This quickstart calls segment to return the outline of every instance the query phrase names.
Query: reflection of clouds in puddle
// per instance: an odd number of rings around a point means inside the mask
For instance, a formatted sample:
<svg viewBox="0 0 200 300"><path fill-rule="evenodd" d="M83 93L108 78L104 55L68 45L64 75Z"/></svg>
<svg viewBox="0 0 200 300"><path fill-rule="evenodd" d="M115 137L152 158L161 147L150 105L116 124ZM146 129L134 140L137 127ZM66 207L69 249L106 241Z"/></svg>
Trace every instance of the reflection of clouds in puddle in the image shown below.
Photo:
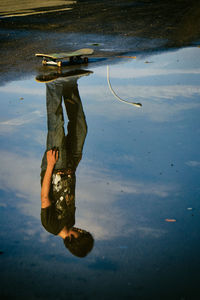
<svg viewBox="0 0 200 300"><path fill-rule="evenodd" d="M127 118L140 117L141 119L141 115L149 117L152 121L159 122L166 122L174 120L174 116L181 118L180 114L186 111L190 111L200 107L200 104L196 96L200 94L200 88L196 86L186 86L182 85L178 86L154 86L148 87L136 86L118 85L115 92L122 98L128 101L142 102L142 108L137 108L120 102L113 97L109 91L102 88L102 86L93 88L90 94L85 95L84 90L83 93L84 97L88 97L88 106L87 110L91 113L109 118L109 120L123 119L125 114ZM91 100L92 98L96 98L95 102ZM98 96L101 95L101 98Z"/></svg>
<svg viewBox="0 0 200 300"><path fill-rule="evenodd" d="M153 238L159 238L165 234L167 233L167 231L162 229L159 229L150 227L140 226L135 227L137 228L132 228L127 232L127 236L128 234L132 234L134 233L138 235L142 238L150 237Z"/></svg>
<svg viewBox="0 0 200 300"><path fill-rule="evenodd" d="M38 124L45 115L45 106L43 101L39 101L45 99L45 89L40 87L34 82L31 80L25 80L23 81L16 81L8 84L8 85L0 87L0 92L2 92L2 96L3 104L1 113L2 117L0 124L0 128L1 134L11 134L22 129L19 127L26 126L30 131L30 125L31 123L37 126ZM20 100L20 97L23 97L23 101ZM31 135L35 138L33 134Z"/></svg>
<svg viewBox="0 0 200 300"><path fill-rule="evenodd" d="M146 99L148 100L163 99L169 99L169 100L180 97L183 98L190 98L200 94L200 90L199 86L187 85L178 85L156 86L154 85L148 86L128 85L126 83L123 85L121 84L116 86L115 91L118 94L123 98L125 98L130 101L138 99L142 101ZM106 97L108 96L107 91L105 88L106 87L95 85L89 93L86 91L81 93L86 97L88 96L96 98L98 103L103 101L103 99L99 98L100 94L104 93Z"/></svg>
<svg viewBox="0 0 200 300"><path fill-rule="evenodd" d="M49 234L44 230L42 230L39 235L40 239L40 242L45 243L46 243L49 238Z"/></svg>
<svg viewBox="0 0 200 300"><path fill-rule="evenodd" d="M12 191L21 198L27 201L20 203L16 203L16 207L20 205L23 210L28 211L30 215L38 218L39 213L40 209L40 181L39 177L40 167L40 162L37 158L20 156L20 154L11 153L11 152L0 151L0 162L1 166L0 179L0 188L5 191Z"/></svg>
<svg viewBox="0 0 200 300"><path fill-rule="evenodd" d="M170 99L170 100L178 97L185 98L190 98L200 94L200 90L199 86L174 85L170 86L152 86L154 85L148 86L137 86L133 85L118 85L117 88L117 92L121 95L126 98L135 98L143 100L141 98L153 100L156 98L159 99Z"/></svg>
<svg viewBox="0 0 200 300"><path fill-rule="evenodd" d="M149 236L155 238L159 238L168 232L166 230L153 228L147 227L139 227L138 230L140 234L144 237Z"/></svg>
<svg viewBox="0 0 200 300"><path fill-rule="evenodd" d="M200 64L199 66L200 49L196 47L187 47L189 48L178 49L180 50L159 53L155 55L147 56L147 60L145 56L143 57L138 56L135 60L121 60L121 64L116 65L112 65L110 72L110 78L127 79L137 79L141 78L143 81L145 76L150 78L158 76L158 82L162 76L169 81L178 75L179 78L186 75L196 75L200 74ZM105 77L106 76L106 72L105 68L99 68L96 72L97 75ZM147 61L153 63L144 63Z"/></svg>
<svg viewBox="0 0 200 300"><path fill-rule="evenodd" d="M95 238L100 239L110 239L119 236L120 231L127 236L131 234L138 233L142 235L147 234L155 237L165 233L158 229L150 228L147 229L139 224L131 226L129 229L124 231L128 221L126 216L127 212L125 207L120 207L118 201L121 196L123 190L123 197L129 196L128 199L132 194L133 198L129 201L133 203L137 197L150 196L164 198L169 197L177 188L174 186L166 184L154 183L149 182L147 183L139 181L120 179L118 175L114 174L108 170L96 168L92 168L89 166L82 166L79 174L80 180L77 184L77 213L78 215L77 222L79 226L90 230L95 234ZM135 212L133 212L133 219Z"/></svg>
<svg viewBox="0 0 200 300"><path fill-rule="evenodd" d="M39 87L34 84L31 84L28 88L27 85L29 83L28 79L27 81L15 82L10 83L5 86L0 87L0 92L10 93L14 94L27 95L40 96L44 96L45 98L45 89L42 87L41 86Z"/></svg>
<svg viewBox="0 0 200 300"><path fill-rule="evenodd" d="M156 68L156 66L151 68L145 68L139 67L141 68L135 68L132 64L132 68L123 65L119 66L113 66L110 73L110 78L112 82L112 79L133 79L147 77L151 77L167 75L167 76L180 75L180 76L185 75L189 75L196 74L196 75L200 74L200 69L196 68L197 69L188 69L184 70L176 69L172 69L168 70ZM106 76L106 69L104 68L100 68L95 71L95 72L97 76L104 77Z"/></svg>
<svg viewBox="0 0 200 300"><path fill-rule="evenodd" d="M187 110L189 114L191 111L195 111L195 109L199 109L200 105L200 103L195 103L191 101L189 102L179 102L177 101L173 103L165 101L166 102L161 102L159 106L158 103L149 103L147 102L143 103L145 107L144 112L145 115L149 116L150 119L155 122L176 122L184 119L185 118L184 114Z"/></svg>
<svg viewBox="0 0 200 300"><path fill-rule="evenodd" d="M124 165L127 164L131 164L136 162L136 158L132 155L124 154L119 155L121 156L113 156L112 158L112 162L115 163L120 164L118 163L123 163Z"/></svg>
<svg viewBox="0 0 200 300"><path fill-rule="evenodd" d="M34 133L31 133L29 137L37 143L38 145L43 146L43 149L45 149L46 143L46 132L45 128L44 130L35 129L37 130L34 130Z"/></svg>
<svg viewBox="0 0 200 300"><path fill-rule="evenodd" d="M145 68L134 70L133 63L129 69L126 65L112 66L111 78L141 78L141 87L138 79L136 86L129 81L113 80L113 87L120 96L130 100L135 99L138 103L140 99L143 105L141 109L131 107L117 102L110 93L106 81L106 68L96 68L95 76L79 82L80 93L89 122L95 118L99 118L103 127L112 126L112 120L121 120L126 123L140 117L140 122L144 123L145 115L154 121L161 122L176 120L179 113L199 107L196 96L200 94L200 87L190 82L185 85L181 80L181 74L200 74L200 69L166 70L160 68L154 69L155 63ZM144 219L133 221L138 212L137 201L142 200L143 205L155 199L160 202L167 200L180 188L175 185L162 182L155 183L149 179L147 183L142 179L138 180L120 177L119 173L106 169L95 167L94 161L87 161L83 159L77 172L76 213L76 226L90 231L94 234L95 238L100 240L117 238L119 235L128 236L138 235L142 237L150 236L157 239L166 232L159 228L160 224L149 227L143 222L153 216L148 215L144 210ZM17 204L24 213L35 217L40 218L40 168L41 158L29 157L24 157L18 153L0 151L1 172L0 177L1 189L11 191L21 199L23 199L23 203ZM45 87L26 81L28 85L18 82L0 88L1 92L16 93L20 96L28 95L33 96L30 102L27 114L23 113L19 118L10 118L0 123L2 132L20 130L20 126L26 125L35 122L44 115L45 102L32 102L37 98L45 98ZM156 81L152 82L146 87L143 82L144 77L158 76L171 74L180 74L180 85L171 81L160 85ZM113 162L133 164L136 158L130 155L124 155L117 157L114 153ZM46 134L39 129L36 135L32 128L30 134L38 144L44 144ZM200 165L199 161L189 161L185 164L193 168ZM43 232L40 237L44 243L49 233ZM141 123L133 124L133 130L139 130ZM102 119L102 115L110 121L108 126ZM38 105L37 110L29 107L34 104ZM123 205L123 200L129 201L128 205ZM128 212L134 206L135 211ZM43 138L40 137L43 132ZM31 234L29 230L27 235ZM132 212L133 216L129 217Z"/></svg>
<svg viewBox="0 0 200 300"><path fill-rule="evenodd" d="M1 130L2 131L6 130L5 127L8 126L14 127L17 126L21 126L30 123L34 121L38 118L43 117L43 115L40 111L36 110L31 112L24 115L24 114L16 118L14 118L4 121L0 122Z"/></svg>
<svg viewBox="0 0 200 300"><path fill-rule="evenodd" d="M199 66L199 58L200 50L197 48L186 48L178 51L149 56L148 60L153 60L154 64L145 64L140 59L132 61L130 60L124 60L124 62L117 65L112 65L110 69L110 78L112 86L117 95L130 102L141 102L143 106L140 110L118 102L110 92L107 84L106 71L106 67L100 67L95 70L95 74L98 80L88 79L95 83L92 88L87 88L87 96L86 91L82 90L82 95L89 98L89 110L93 111L94 109L100 114L107 115L112 119L118 118L125 113L129 118L134 112L134 116L140 116L146 114L151 120L161 122L168 121L179 114L183 111L194 109L200 106L197 97L200 93L199 82L200 67ZM98 109L90 100L95 98L95 105L98 105ZM102 78L104 78L104 84L102 84ZM190 59L194 56L194 60Z"/></svg>
<svg viewBox="0 0 200 300"><path fill-rule="evenodd" d="M35 234L36 235L38 232L38 227L34 228L33 225L33 224L28 225L32 227L22 227L24 228L20 229L20 231L22 234L24 240L31 240ZM27 226L27 224L25 225Z"/></svg>
<svg viewBox="0 0 200 300"><path fill-rule="evenodd" d="M90 165L82 165L78 173L77 180L76 207L77 207L76 218L76 226L87 229L93 233L96 239L104 240L105 239L111 239L119 236L119 230L123 231L123 236L127 236L131 234L139 234L142 236L148 235L152 237L158 237L164 233L162 230L146 227L139 224L129 227L129 230L124 230L127 224L126 214L127 214L126 208L120 207L117 201L123 189L123 195L129 195L129 199L133 194L133 202L135 197L147 195L163 198L169 197L177 187L171 185L148 183L120 178L117 174L114 174L109 170L92 167ZM25 214L30 215L39 219L40 217L40 160L32 157L23 157L17 154L0 151L0 161L2 168L0 175L0 188L5 191L12 191L24 201L16 204ZM27 237L33 234L32 229L27 229ZM46 234L40 237L45 241Z"/></svg>
<svg viewBox="0 0 200 300"><path fill-rule="evenodd" d="M189 161L185 163L187 164L185 165L187 165L191 167L200 167L200 161Z"/></svg>

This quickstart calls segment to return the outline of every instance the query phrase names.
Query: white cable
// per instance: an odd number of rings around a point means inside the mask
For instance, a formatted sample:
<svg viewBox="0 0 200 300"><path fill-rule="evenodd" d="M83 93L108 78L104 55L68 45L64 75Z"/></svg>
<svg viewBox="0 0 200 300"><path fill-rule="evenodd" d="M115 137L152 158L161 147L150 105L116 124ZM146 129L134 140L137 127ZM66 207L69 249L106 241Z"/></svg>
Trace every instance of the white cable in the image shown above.
<svg viewBox="0 0 200 300"><path fill-rule="evenodd" d="M118 96L113 89L110 82L109 75L109 66L107 66L107 79L108 85L113 95L120 101L128 104L133 105L137 107L141 107L143 105L140 103L130 102L123 99Z"/></svg>

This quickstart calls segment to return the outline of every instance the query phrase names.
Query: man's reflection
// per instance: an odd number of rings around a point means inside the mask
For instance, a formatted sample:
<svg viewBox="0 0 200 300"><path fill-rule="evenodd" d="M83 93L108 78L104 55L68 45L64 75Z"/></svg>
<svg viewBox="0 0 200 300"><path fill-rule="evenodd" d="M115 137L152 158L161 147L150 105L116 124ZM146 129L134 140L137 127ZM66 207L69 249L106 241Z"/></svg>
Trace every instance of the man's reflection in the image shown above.
<svg viewBox="0 0 200 300"><path fill-rule="evenodd" d="M88 71L79 71L76 75L58 78L54 81L46 83L47 122L48 126L47 142L46 151L43 157L41 167L41 220L42 224L47 231L55 235L59 235L63 240L65 245L72 254L81 257L86 256L92 250L94 241L92 236L89 232L74 227L75 221L75 191L76 177L75 173L82 156L82 152L87 132L87 126L81 100L79 95L77 81L79 77L91 73ZM65 136L63 110L62 105L62 98L67 112L68 122L67 128L69 132Z"/></svg>

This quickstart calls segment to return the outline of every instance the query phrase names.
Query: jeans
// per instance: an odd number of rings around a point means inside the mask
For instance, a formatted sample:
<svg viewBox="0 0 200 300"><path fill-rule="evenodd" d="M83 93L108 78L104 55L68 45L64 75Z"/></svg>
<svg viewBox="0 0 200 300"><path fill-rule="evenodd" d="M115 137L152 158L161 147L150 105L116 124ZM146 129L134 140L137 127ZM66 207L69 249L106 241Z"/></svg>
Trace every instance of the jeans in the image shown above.
<svg viewBox="0 0 200 300"><path fill-rule="evenodd" d="M87 125L81 101L78 90L77 79L65 80L61 79L46 84L46 95L47 117L48 134L47 135L46 151L43 157L41 167L41 171L43 174L46 169L47 165L46 152L54 147L56 147L59 151L59 157L54 169L56 170L61 169L71 169L75 171L80 161L82 156L82 152L85 140L87 133ZM64 122L63 110L62 103L62 98L64 102L68 119L67 130L67 135L65 135Z"/></svg>

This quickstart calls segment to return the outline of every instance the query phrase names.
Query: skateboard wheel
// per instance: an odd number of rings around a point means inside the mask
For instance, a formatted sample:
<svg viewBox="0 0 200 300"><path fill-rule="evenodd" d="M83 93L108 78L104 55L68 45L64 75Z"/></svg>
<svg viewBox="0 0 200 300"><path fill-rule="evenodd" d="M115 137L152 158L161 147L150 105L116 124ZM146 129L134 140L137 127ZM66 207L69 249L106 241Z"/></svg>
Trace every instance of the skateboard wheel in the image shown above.
<svg viewBox="0 0 200 300"><path fill-rule="evenodd" d="M47 65L47 61L46 60L42 60L42 65Z"/></svg>
<svg viewBox="0 0 200 300"><path fill-rule="evenodd" d="M58 67L61 67L62 66L62 62L60 61L58 61L57 64Z"/></svg>
<svg viewBox="0 0 200 300"><path fill-rule="evenodd" d="M88 57L84 57L83 61L86 65L88 62Z"/></svg>
<svg viewBox="0 0 200 300"><path fill-rule="evenodd" d="M73 63L77 63L79 59L79 58L80 57L76 56L74 57L73 58Z"/></svg>
<svg viewBox="0 0 200 300"><path fill-rule="evenodd" d="M73 57L70 57L69 59L70 63L73 63Z"/></svg>

